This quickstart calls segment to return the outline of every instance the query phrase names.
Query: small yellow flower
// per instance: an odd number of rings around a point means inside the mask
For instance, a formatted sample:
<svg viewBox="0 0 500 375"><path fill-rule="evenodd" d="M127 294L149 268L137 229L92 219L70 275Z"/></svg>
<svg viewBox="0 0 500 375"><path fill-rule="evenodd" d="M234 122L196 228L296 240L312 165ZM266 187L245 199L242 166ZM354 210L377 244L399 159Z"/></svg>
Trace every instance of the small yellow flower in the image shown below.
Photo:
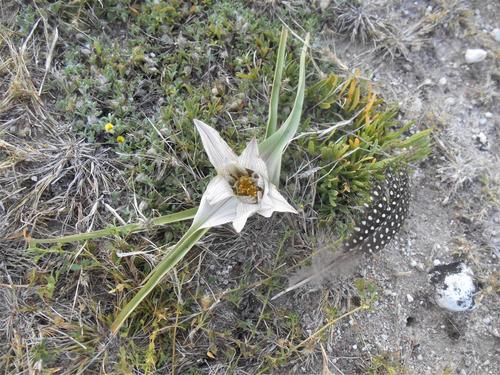
<svg viewBox="0 0 500 375"><path fill-rule="evenodd" d="M113 134L114 132L114 127L112 123L106 123L104 127L105 132L108 133Z"/></svg>
<svg viewBox="0 0 500 375"><path fill-rule="evenodd" d="M120 135L121 136L117 136L116 141L121 144L122 143L126 142L125 141L125 137Z"/></svg>

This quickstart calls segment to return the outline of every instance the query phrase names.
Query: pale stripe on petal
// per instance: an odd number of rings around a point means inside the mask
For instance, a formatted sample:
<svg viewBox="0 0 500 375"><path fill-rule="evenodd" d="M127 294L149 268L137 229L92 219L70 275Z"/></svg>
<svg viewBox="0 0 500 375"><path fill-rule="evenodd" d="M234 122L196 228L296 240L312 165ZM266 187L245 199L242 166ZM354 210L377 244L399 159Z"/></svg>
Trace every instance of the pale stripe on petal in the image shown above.
<svg viewBox="0 0 500 375"><path fill-rule="evenodd" d="M210 161L217 171L218 171L228 164L237 162L238 159L236 155L223 139L220 136L216 130L201 121L195 119L194 122L199 133L205 150Z"/></svg>
<svg viewBox="0 0 500 375"><path fill-rule="evenodd" d="M263 216L267 217L271 216L273 211L282 212L286 212L297 213L294 207L290 205L273 184L268 184L267 189L262 200L260 210L257 212Z"/></svg>
<svg viewBox="0 0 500 375"><path fill-rule="evenodd" d="M264 161L259 157L258 144L254 137L248 144L245 149L242 153L238 158L239 164L245 168L247 168L255 172L264 178L268 179L267 167Z"/></svg>
<svg viewBox="0 0 500 375"><path fill-rule="evenodd" d="M218 175L212 179L205 190L204 195L210 205L214 205L234 195L233 190L227 181L223 176Z"/></svg>
<svg viewBox="0 0 500 375"><path fill-rule="evenodd" d="M255 213L257 212L258 206L257 204L250 204L244 203L240 201L237 207L236 213L236 217L233 221L233 225L235 229L238 233L241 232L241 231L246 223L247 219Z"/></svg>

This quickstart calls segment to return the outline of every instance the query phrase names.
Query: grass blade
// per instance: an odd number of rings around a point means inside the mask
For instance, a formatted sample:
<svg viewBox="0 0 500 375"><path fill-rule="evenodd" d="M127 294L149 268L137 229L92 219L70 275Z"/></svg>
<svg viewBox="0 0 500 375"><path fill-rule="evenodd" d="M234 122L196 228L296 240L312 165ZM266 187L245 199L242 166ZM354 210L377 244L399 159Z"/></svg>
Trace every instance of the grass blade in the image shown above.
<svg viewBox="0 0 500 375"><path fill-rule="evenodd" d="M155 268L148 277L146 282L132 299L125 306L118 315L112 325L111 330L113 334L116 334L125 321L150 292L155 288L164 276L182 260L187 253L202 236L207 232L209 228L197 229L190 228L186 233L179 241L172 250Z"/></svg>

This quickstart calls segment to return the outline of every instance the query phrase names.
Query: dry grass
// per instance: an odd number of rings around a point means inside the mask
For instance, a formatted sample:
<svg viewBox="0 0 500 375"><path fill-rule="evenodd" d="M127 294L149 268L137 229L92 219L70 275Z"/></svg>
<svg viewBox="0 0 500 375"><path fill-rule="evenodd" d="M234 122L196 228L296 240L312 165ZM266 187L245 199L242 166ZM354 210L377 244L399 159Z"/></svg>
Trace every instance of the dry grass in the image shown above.
<svg viewBox="0 0 500 375"><path fill-rule="evenodd" d="M145 302L118 337L111 337L109 326L118 309L140 286L148 272L158 261L183 227L166 228L144 234L67 246L26 249L22 237L32 234L38 237L59 235L63 232L83 232L104 227L111 219L121 221L120 212L136 210L141 217L142 208L123 177L126 167L105 144L83 140L52 109L54 92L49 84L56 69L58 33L38 11L28 37L22 40L5 26L0 33L0 156L0 238L0 303L0 367L19 373L51 372L56 373L194 373L198 370L211 373L260 371L266 373L277 367L292 369L313 368L322 359L318 344L337 322L371 303L376 293L354 288L351 284L328 291L292 292L283 300L272 301L271 297L281 290L295 270L309 261L317 245L317 216L314 210L317 184L315 173L291 176L286 187L295 201L305 202L297 219L280 216L268 221L253 218L242 235L236 237L231 229L221 227L207 237ZM160 195L160 200L168 200L157 186L172 174L172 167L180 165L198 184L204 168L195 164L195 153L186 140L185 159L176 154L174 147L190 134L180 126L173 135L154 128L156 141L167 148L157 153L150 138L146 140L147 147L129 155L151 162L152 168L141 173L151 180L147 193ZM346 29L353 25L354 38L370 38L387 27L365 14L343 18ZM144 94L134 103L148 115L157 110L150 103L159 100L157 92L149 93L140 85ZM297 12L302 2L270 2L261 9L274 17L282 6L288 12ZM99 16L76 1L67 11L78 9L75 19L87 17L99 24ZM234 74L217 58L208 78L215 72L231 78ZM410 30L405 46L421 37L422 25ZM193 187L181 180L182 196L186 200L193 195ZM219 98L195 98L208 107L220 105ZM239 73L260 67L253 55ZM0 6L0 13L7 20L16 9ZM147 66L124 60L141 73ZM303 159L296 170L307 169L312 161ZM395 51L403 48L388 42L387 50ZM249 102L248 115L259 105ZM186 116L173 108L175 119ZM248 88L262 84L248 80ZM126 9L137 16L137 9ZM213 23L214 33L221 31ZM226 114L215 116L217 122Z"/></svg>
<svg viewBox="0 0 500 375"><path fill-rule="evenodd" d="M334 24L336 29L341 35L349 35L351 42L372 43L374 47L373 52L379 55L380 59L389 58L393 59L399 57L409 60L410 51L418 50L425 46L433 32L441 27L454 34L462 24L469 25L470 12L462 0L455 1L440 1L419 18L417 14L401 16L399 8L394 6L391 2L387 2L380 6L373 4L366 5L365 2L342 2L332 7L335 18ZM402 19L407 19L406 23L400 24Z"/></svg>
<svg viewBox="0 0 500 375"><path fill-rule="evenodd" d="M68 224L80 231L92 229L97 221L102 208L102 202L106 195L116 189L118 183L123 186L117 163L107 150L99 145L86 143L76 139L72 134L70 124L59 123L46 108L40 96L47 71L50 69L57 32L50 41L42 37L48 34L46 23L40 18L34 25L28 37L17 46L13 42L13 34L3 27L0 31L0 36L2 43L0 66L1 87L3 92L0 102L0 151L3 156L0 166L0 189L3 207L6 213L1 220L1 232L4 237L16 238L24 228L47 234L51 231L45 227L50 220L58 220L64 224L63 231Z"/></svg>
<svg viewBox="0 0 500 375"><path fill-rule="evenodd" d="M54 293L56 280L51 279L54 265L49 262L38 264L25 248L23 237L31 232L44 236L69 230L85 231L103 225L111 215L102 208L110 193L127 187L120 174L122 167L105 147L76 139L69 124L60 123L43 102L51 97L44 94L44 83L51 66L57 32L49 29L45 19L41 17L34 24L28 37L22 40L5 25L0 28L0 194L0 283L0 335L1 347L0 367L11 373L36 373L44 368L41 351L63 347L84 351L101 340L100 324L92 320L91 315L80 315L74 307L66 311L68 306L48 303L48 294ZM16 11L15 4L12 9L2 5L0 10L4 20L12 20L10 11ZM85 343L71 336L75 330L81 330L86 327ZM77 323L70 317L78 315Z"/></svg>

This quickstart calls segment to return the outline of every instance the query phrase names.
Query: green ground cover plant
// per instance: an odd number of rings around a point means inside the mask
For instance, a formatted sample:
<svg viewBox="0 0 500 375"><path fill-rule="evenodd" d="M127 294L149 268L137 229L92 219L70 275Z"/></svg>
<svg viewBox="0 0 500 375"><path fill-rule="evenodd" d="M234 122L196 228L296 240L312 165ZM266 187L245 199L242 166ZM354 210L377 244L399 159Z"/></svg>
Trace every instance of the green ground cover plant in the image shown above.
<svg viewBox="0 0 500 375"><path fill-rule="evenodd" d="M1 29L3 52L11 52L25 41L54 41L54 48L30 53L48 60L52 67L38 95L34 87L19 93L20 78L10 80L11 100L2 102L2 114L13 110L12 103L42 100L43 107L33 117L49 119L46 132L33 130L32 137L46 143L59 139L79 155L73 165L64 164L74 156L67 151L46 190L30 181L29 189L40 190L39 201L58 195L54 186L80 182L97 190L94 200L111 209L93 209L94 203L73 206L57 201L58 209L48 209L23 227L12 213L10 231L25 230L26 238L51 238L99 229L101 238L89 233L43 245L34 240L26 253L32 268L21 278L28 289L34 291L34 304L19 307L23 319L39 321L42 339L29 344L13 345L0 360L7 370L37 365L47 373L100 373L169 373L199 374L216 365L229 372L245 367L256 373L267 373L274 368L285 368L313 352L327 330L339 320L368 307L376 298L376 290L360 282L351 289L356 302L339 305L325 292L320 303L329 316L322 329L310 334L305 331L292 305L274 306L269 299L286 285L288 273L310 260L311 245L297 246L297 252L284 251L297 239L313 242L306 228L327 226L340 238L349 234L360 208L368 199L373 181L383 178L385 167L401 168L422 159L429 152L428 130L420 132L397 120L398 109L387 104L360 72L346 73L334 63L323 60L313 38L322 23L322 15L256 2L210 1L82 1L42 1L17 7L16 19ZM280 184L299 213L299 220L272 220L268 243L260 238L255 224L239 237L224 227L204 239L141 303L115 337L109 330L120 308L132 297L169 248L186 232L189 223L159 217L187 210L191 218L213 173L192 121L197 118L215 127L238 154L253 135L260 139L275 131L268 123L269 104L279 99L281 111L270 111L277 124L283 124L293 105L299 79L299 58L305 32L310 32L313 39L307 61L305 98L299 131L283 158ZM283 20L290 31L279 92L271 92ZM18 151L13 152L17 135L1 130L10 167L28 169L30 161ZM241 267L236 275L225 269L225 262ZM242 252L251 260L246 264L236 261ZM33 74L31 80L41 80L44 74Z"/></svg>

